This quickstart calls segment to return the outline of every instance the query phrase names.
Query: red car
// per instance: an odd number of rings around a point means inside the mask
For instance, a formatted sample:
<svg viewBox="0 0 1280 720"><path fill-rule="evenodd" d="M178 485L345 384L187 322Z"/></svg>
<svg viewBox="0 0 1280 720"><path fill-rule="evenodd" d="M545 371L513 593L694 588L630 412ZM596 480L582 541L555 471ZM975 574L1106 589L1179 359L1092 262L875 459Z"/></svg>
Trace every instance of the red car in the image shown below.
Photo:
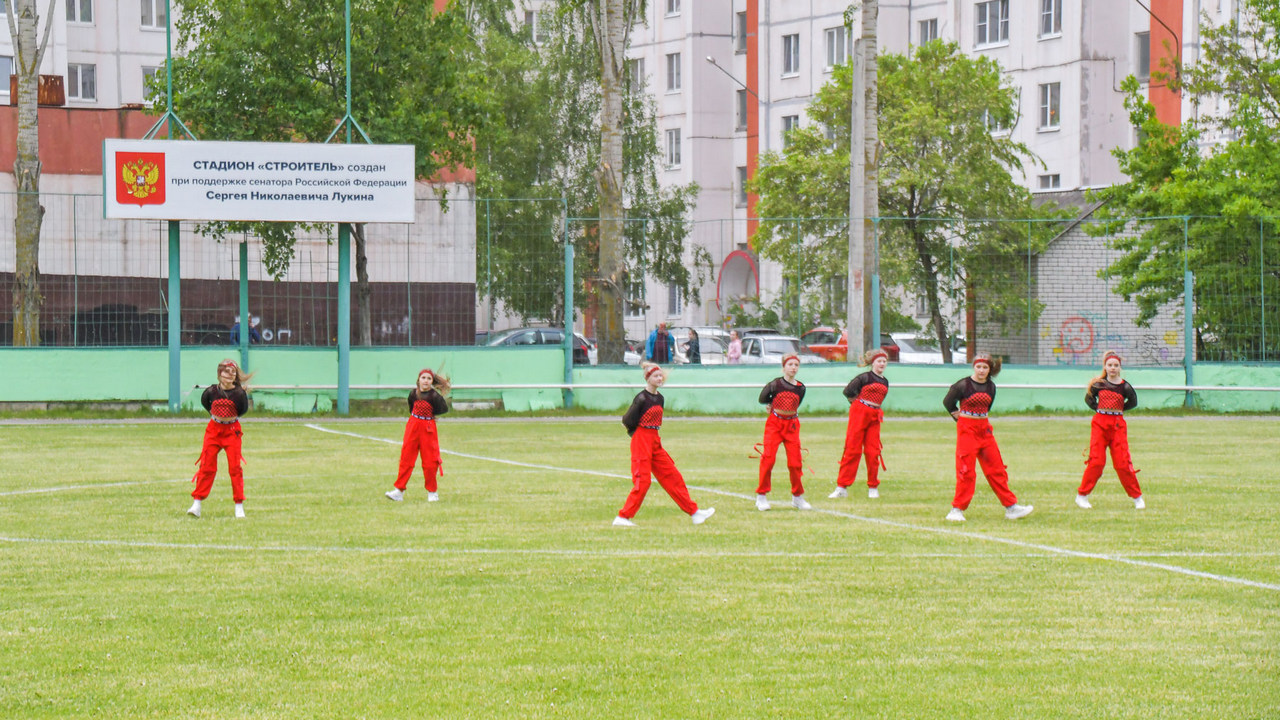
<svg viewBox="0 0 1280 720"><path fill-rule="evenodd" d="M844 362L847 357L847 333L831 327L818 327L806 332L801 338L802 345L806 347L814 353L834 362ZM889 361L896 363L899 359L899 348L895 341L886 333L881 333L881 347L887 352Z"/></svg>

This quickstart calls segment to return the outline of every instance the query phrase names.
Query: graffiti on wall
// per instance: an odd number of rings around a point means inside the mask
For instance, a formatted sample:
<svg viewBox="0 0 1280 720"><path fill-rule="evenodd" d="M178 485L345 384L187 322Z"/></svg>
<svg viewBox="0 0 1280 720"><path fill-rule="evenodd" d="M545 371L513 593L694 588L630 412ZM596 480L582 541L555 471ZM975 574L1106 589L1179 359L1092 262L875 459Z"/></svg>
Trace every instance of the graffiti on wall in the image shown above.
<svg viewBox="0 0 1280 720"><path fill-rule="evenodd" d="M1064 319L1055 327L1047 323L1042 325L1040 334L1042 341L1053 343L1051 349L1054 360L1058 365L1096 365L1100 363L1102 354L1109 350L1117 351L1136 365L1177 365L1183 361L1178 346L1179 336L1176 332L1139 328L1127 335L1113 332L1102 332L1098 328L1107 329L1107 318L1099 313L1082 312Z"/></svg>

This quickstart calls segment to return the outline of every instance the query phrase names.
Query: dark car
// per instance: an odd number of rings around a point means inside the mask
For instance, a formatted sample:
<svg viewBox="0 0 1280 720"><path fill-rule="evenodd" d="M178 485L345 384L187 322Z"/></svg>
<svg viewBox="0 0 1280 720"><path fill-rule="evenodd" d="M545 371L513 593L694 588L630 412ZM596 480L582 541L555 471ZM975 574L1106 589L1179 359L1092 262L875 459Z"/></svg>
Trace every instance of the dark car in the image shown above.
<svg viewBox="0 0 1280 720"><path fill-rule="evenodd" d="M519 346L552 345L559 346L563 344L564 336L563 330L559 328L516 328L491 334L485 341L485 346ZM592 364L592 348L581 335L574 333L573 362L577 364Z"/></svg>

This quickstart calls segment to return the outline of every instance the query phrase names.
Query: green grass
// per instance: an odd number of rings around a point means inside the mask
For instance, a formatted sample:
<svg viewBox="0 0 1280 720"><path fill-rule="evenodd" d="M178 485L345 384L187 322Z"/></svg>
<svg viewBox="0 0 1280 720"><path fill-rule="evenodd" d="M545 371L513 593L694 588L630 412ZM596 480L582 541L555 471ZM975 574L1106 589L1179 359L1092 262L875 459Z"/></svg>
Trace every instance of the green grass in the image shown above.
<svg viewBox="0 0 1280 720"><path fill-rule="evenodd" d="M93 717L130 718L607 718L1272 718L1280 716L1280 592L1151 566L1063 554L1051 548L1109 555L1280 587L1280 485L1274 465L1275 418L1136 418L1129 430L1149 509L1135 512L1109 468L1085 513L1072 504L1088 433L1087 418L994 420L1015 493L1038 509L1030 518L1011 524L982 480L964 526L943 522L953 492L953 430L950 422L888 418L882 499L827 500L844 434L841 421L809 420L801 431L809 453L808 497L819 512L799 513L786 504L785 468L775 470L774 512L754 510L755 461L747 457L763 422L675 419L664 428L664 440L701 504L719 512L696 528L654 484L632 530L609 526L630 485L625 479L446 456L440 503L428 505L418 473L403 504L387 502L399 446L318 432L297 423L245 423L247 520L234 521L224 467L200 521L185 516L201 424L0 426L0 699L0 718ZM439 424L445 450L602 473L627 473L628 441L617 421L450 421ZM402 423L320 421L335 430L399 441Z"/></svg>

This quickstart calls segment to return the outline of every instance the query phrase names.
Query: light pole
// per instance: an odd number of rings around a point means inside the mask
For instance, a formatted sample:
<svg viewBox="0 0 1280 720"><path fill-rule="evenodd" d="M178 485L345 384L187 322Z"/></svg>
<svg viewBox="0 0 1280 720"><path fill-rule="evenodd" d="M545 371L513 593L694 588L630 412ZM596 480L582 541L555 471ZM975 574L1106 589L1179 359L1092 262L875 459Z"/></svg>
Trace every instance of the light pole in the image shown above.
<svg viewBox="0 0 1280 720"><path fill-rule="evenodd" d="M724 68L718 64L717 60L712 56L708 55L704 59L714 67L756 98L757 102L764 107L764 141L762 151L766 153L769 149L769 106L768 102L763 100L755 91Z"/></svg>

